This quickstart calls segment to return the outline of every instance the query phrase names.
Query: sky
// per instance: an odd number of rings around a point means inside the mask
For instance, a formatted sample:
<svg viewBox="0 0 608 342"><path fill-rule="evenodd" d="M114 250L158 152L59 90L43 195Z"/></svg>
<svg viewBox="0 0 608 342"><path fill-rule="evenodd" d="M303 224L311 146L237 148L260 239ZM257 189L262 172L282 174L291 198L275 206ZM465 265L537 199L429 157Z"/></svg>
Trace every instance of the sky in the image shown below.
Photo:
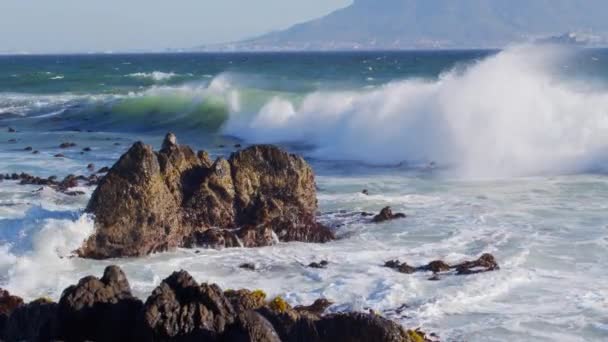
<svg viewBox="0 0 608 342"><path fill-rule="evenodd" d="M167 48L186 48L208 44L228 42L257 36L267 32L286 28L294 24L322 16L336 9L350 5L351 0L0 0L0 52L91 52L108 51L161 50Z"/></svg>

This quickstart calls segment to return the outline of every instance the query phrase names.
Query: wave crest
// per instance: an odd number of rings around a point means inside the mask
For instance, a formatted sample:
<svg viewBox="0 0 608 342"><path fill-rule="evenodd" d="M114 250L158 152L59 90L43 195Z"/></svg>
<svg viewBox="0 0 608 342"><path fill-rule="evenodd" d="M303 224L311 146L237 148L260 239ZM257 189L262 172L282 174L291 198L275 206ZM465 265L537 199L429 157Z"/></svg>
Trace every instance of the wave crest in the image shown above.
<svg viewBox="0 0 608 342"><path fill-rule="evenodd" d="M314 156L325 159L349 159L377 163L412 161L437 162L453 166L458 175L476 177L515 176L578 171L592 167L603 155L608 145L608 92L588 87L583 80L572 80L562 75L573 52L560 47L548 46L516 46L468 66L448 72L435 81L417 79L394 82L375 90L346 92L319 92L310 94L298 105L280 97L273 98L254 116L233 115L225 128L225 132L253 142L269 143L291 141L317 145Z"/></svg>

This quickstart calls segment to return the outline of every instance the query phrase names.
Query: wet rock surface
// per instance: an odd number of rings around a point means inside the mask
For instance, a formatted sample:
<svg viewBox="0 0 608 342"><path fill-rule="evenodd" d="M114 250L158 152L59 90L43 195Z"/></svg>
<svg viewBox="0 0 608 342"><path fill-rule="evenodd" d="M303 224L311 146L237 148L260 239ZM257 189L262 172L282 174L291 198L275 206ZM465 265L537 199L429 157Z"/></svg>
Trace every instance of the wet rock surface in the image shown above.
<svg viewBox="0 0 608 342"><path fill-rule="evenodd" d="M326 227L316 222L317 201L313 170L301 157L289 154L273 146L253 146L232 154L228 160L222 158L212 161L206 152L195 153L190 147L177 144L174 134L167 134L160 151L156 152L148 145L136 143L125 153L100 182L86 210L95 215L96 232L79 251L80 256L90 258L106 258L144 255L177 247L254 247L270 245L278 241L326 242L334 238L333 233Z"/></svg>
<svg viewBox="0 0 608 342"><path fill-rule="evenodd" d="M91 276L81 279L78 284L65 289L58 305L47 299L39 299L25 305L20 304L5 315L0 328L0 336L6 341L144 341L217 341L234 342L257 341L261 342L298 341L333 342L337 341L384 342L411 342L428 341L422 332L405 329L396 323L376 314L364 313L344 313L324 314L333 303L326 299L319 299L309 306L299 306L292 308L279 297L267 302L265 293L259 290L229 290L224 292L215 284L199 284L185 271L174 272L156 288L144 303L132 297L128 281L121 269L115 266L108 266L100 279Z"/></svg>
<svg viewBox="0 0 608 342"><path fill-rule="evenodd" d="M452 265L440 260L433 261L426 265L414 267L396 260L387 261L384 266L395 270L402 273L411 274L417 272L433 272L434 276L428 280L440 280L439 275L445 273L452 272L457 275L467 275L488 272L501 269L500 268L493 255L486 253L477 259Z"/></svg>
<svg viewBox="0 0 608 342"><path fill-rule="evenodd" d="M75 195L84 194L80 192L71 191L71 189L80 185L92 186L98 184L99 180L99 177L95 175L86 176L82 175L69 175L59 181L56 176L52 176L45 178L34 176L27 173L15 173L11 174L0 174L0 181L7 180L19 181L19 185L32 185L47 186L52 188L57 191L61 192L68 195Z"/></svg>
<svg viewBox="0 0 608 342"><path fill-rule="evenodd" d="M376 223L380 223L397 219L405 218L407 216L406 215L402 213L396 213L395 215L390 207L384 207L380 212L380 213L372 218L372 222Z"/></svg>

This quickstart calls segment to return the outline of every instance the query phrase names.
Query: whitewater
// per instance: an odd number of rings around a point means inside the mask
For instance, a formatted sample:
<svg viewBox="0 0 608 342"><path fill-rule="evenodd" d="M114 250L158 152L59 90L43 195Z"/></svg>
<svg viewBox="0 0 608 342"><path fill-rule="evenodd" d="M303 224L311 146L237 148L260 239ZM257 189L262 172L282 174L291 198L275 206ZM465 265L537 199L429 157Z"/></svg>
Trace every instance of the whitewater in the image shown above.
<svg viewBox="0 0 608 342"><path fill-rule="evenodd" d="M87 165L111 166L134 141L142 140L158 148L165 132L176 131L181 142L209 151L213 157L230 155L235 144L272 143L305 156L316 172L321 221L335 228L339 240L324 245L288 243L258 249L180 250L140 258L94 261L75 258L72 252L94 231L93 218L82 213L94 188L77 188L85 194L73 196L5 180L0 183L0 286L29 300L45 295L57 300L62 290L85 275L100 275L109 263L123 267L137 296L145 299L158 283L176 269L185 269L201 282L214 282L225 288L261 288L270 295L281 295L292 304L307 304L322 296L336 302L328 311L373 310L410 327L422 327L448 341L509 341L514 339L548 341L605 341L608 335L608 193L608 50L579 50L571 47L518 45L501 51L348 53L333 54L117 55L96 59L94 71L83 72L79 65L91 65L90 56L0 56L0 173L27 172L38 176L88 174ZM465 277L445 276L439 281L429 281L430 274L403 275L381 266L388 260L399 259L418 266L440 258L452 263L478 257L485 252L495 255L501 267L499 271ZM357 220L350 213L375 212L388 205L409 218L372 227ZM321 259L330 261L328 269L312 269L302 266ZM259 271L251 272L237 268L243 262L255 263ZM76 142L76 149L59 150L60 142ZM30 146L39 154L23 150Z"/></svg>

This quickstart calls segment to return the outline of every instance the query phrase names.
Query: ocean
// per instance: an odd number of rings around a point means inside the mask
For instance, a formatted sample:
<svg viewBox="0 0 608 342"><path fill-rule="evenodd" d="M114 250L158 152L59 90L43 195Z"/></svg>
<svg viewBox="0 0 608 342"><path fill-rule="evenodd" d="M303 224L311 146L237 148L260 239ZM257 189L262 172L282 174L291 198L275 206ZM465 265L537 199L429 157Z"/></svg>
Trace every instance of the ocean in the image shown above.
<svg viewBox="0 0 608 342"><path fill-rule="evenodd" d="M317 177L320 220L334 227L339 240L326 244L283 243L262 249L178 250L142 258L95 261L75 258L72 253L93 230L93 219L82 213L94 188L81 186L82 195L70 196L52 190L5 180L0 183L0 286L30 301L43 295L58 300L63 289L87 275L101 275L105 266L115 263L125 269L135 293L143 299L171 272L184 268L200 282L214 282L225 288L263 289L270 295L281 295L292 304L309 304L316 298L327 297L336 303L329 311L372 310L412 328L435 332L445 341L604 341L608 339L608 64L608 50L580 49L572 47L519 45L499 51L440 51L311 53L0 56L0 173L26 172L38 176L90 174L87 165L110 166L138 139L158 148L166 131L175 132L180 142L207 151L213 156L225 156L235 151L235 144L273 143L307 158ZM439 258L454 263L479 257L483 253L493 253L502 268L498 271L467 276L448 275L431 282L427 273L402 274L381 266L394 258L418 266ZM353 218L357 211L377 212L388 205L408 218L374 226ZM312 269L302 266L321 259L330 261L328 269ZM244 261L257 264L257 272L237 268ZM75 142L75 148L59 149L62 142Z"/></svg>

